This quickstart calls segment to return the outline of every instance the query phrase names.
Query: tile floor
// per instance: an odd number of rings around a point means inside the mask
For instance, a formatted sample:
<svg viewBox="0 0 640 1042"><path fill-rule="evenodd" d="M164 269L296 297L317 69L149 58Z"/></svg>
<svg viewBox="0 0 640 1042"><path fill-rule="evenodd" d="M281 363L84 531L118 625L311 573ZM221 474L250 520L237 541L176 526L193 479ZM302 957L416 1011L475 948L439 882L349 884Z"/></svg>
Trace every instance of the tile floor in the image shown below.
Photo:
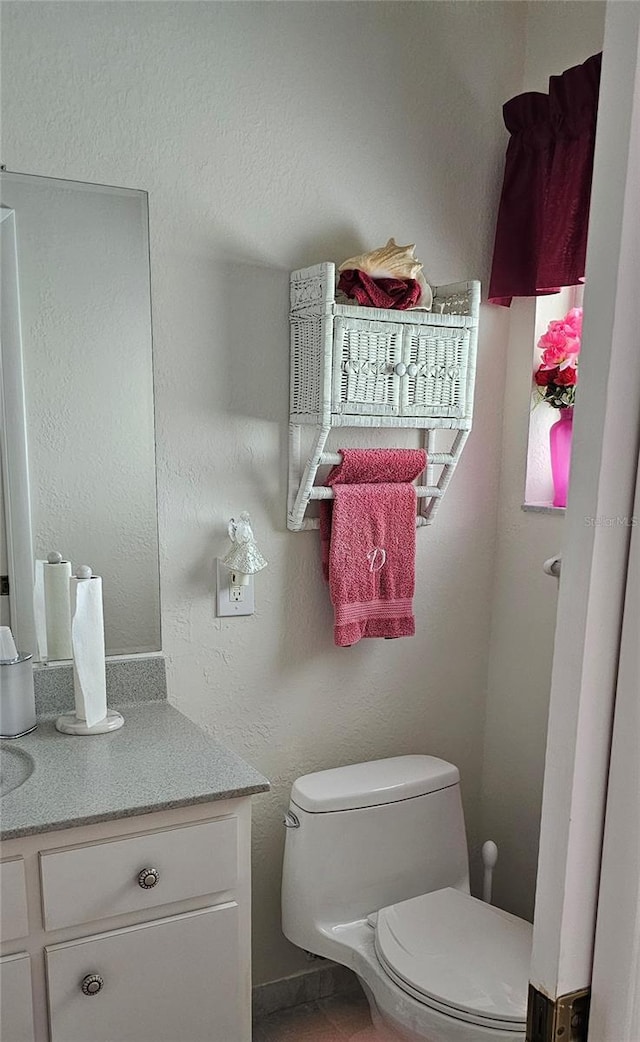
<svg viewBox="0 0 640 1042"><path fill-rule="evenodd" d="M357 993L333 996L272 1013L254 1023L253 1042L385 1042L381 1035L374 1032L366 999L362 991Z"/></svg>

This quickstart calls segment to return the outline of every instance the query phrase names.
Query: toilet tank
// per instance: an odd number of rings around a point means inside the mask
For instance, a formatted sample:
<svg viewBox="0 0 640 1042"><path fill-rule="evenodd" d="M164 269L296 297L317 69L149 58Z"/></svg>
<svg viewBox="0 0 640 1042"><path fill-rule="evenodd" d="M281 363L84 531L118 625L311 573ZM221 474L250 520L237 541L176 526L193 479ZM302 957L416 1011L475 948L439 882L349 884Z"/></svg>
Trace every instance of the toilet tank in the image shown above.
<svg viewBox="0 0 640 1042"><path fill-rule="evenodd" d="M352 923L383 907L439 888L452 887L469 892L468 858L458 769L448 762L424 754L391 758L323 771L301 777L293 785L287 822L282 887L282 917L284 933L293 943L317 953L314 937L339 923Z"/></svg>

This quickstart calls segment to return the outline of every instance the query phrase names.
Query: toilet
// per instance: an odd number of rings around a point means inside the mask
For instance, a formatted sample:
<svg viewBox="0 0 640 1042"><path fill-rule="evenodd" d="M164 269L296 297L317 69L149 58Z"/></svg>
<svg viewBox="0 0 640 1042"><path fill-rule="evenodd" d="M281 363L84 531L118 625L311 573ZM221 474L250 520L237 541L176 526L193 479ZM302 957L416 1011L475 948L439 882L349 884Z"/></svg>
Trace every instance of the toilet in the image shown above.
<svg viewBox="0 0 640 1042"><path fill-rule="evenodd" d="M532 929L531 924L469 895L468 857L458 769L446 761L426 755L409 755L341 767L307 775L295 781L288 810L282 886L282 923L285 936L300 948L352 968L362 983L380 1037L416 1042L524 1042Z"/></svg>

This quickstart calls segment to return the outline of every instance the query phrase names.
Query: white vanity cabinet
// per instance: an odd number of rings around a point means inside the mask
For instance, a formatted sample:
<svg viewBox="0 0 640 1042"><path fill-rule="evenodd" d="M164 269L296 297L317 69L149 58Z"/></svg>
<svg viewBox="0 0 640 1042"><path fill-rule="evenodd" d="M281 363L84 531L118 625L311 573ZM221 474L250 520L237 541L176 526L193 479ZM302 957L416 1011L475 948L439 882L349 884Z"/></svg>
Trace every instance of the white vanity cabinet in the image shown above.
<svg viewBox="0 0 640 1042"><path fill-rule="evenodd" d="M18 938L24 937L29 933L28 924L25 873L24 861L23 857L15 857L0 861L0 941L7 941Z"/></svg>
<svg viewBox="0 0 640 1042"><path fill-rule="evenodd" d="M0 1039L4 1042L34 1042L34 1032L30 958L26 952L0 957L0 987L2 1000L0 1004Z"/></svg>
<svg viewBox="0 0 640 1042"><path fill-rule="evenodd" d="M52 1042L111 1042L115 1039L130 1042L166 1042L240 1039L241 993L237 971L238 958L237 903L231 902L46 948L46 958Z"/></svg>
<svg viewBox="0 0 640 1042"><path fill-rule="evenodd" d="M0 873L4 894L26 879L26 917L7 916L13 936L2 943L2 1042L251 1042L250 946L250 798L244 797L24 837L3 843ZM15 929L28 929L23 937L15 937Z"/></svg>
<svg viewBox="0 0 640 1042"><path fill-rule="evenodd" d="M0 959L0 1042L34 1042L34 1032L31 987L31 971L30 958L27 952L19 950L29 931L28 922L24 858L19 856L0 861L0 939L3 943L3 949L10 946L16 949L13 954L3 955Z"/></svg>

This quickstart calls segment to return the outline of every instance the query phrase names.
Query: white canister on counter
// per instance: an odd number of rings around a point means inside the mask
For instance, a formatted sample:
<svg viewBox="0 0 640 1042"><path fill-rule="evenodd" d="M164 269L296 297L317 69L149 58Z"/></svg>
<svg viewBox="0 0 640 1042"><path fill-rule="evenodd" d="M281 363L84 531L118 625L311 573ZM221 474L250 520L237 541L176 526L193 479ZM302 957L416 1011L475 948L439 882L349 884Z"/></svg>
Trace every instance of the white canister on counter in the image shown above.
<svg viewBox="0 0 640 1042"><path fill-rule="evenodd" d="M36 719L32 656L16 654L12 659L0 658L0 738L18 738L34 730L37 726Z"/></svg>

